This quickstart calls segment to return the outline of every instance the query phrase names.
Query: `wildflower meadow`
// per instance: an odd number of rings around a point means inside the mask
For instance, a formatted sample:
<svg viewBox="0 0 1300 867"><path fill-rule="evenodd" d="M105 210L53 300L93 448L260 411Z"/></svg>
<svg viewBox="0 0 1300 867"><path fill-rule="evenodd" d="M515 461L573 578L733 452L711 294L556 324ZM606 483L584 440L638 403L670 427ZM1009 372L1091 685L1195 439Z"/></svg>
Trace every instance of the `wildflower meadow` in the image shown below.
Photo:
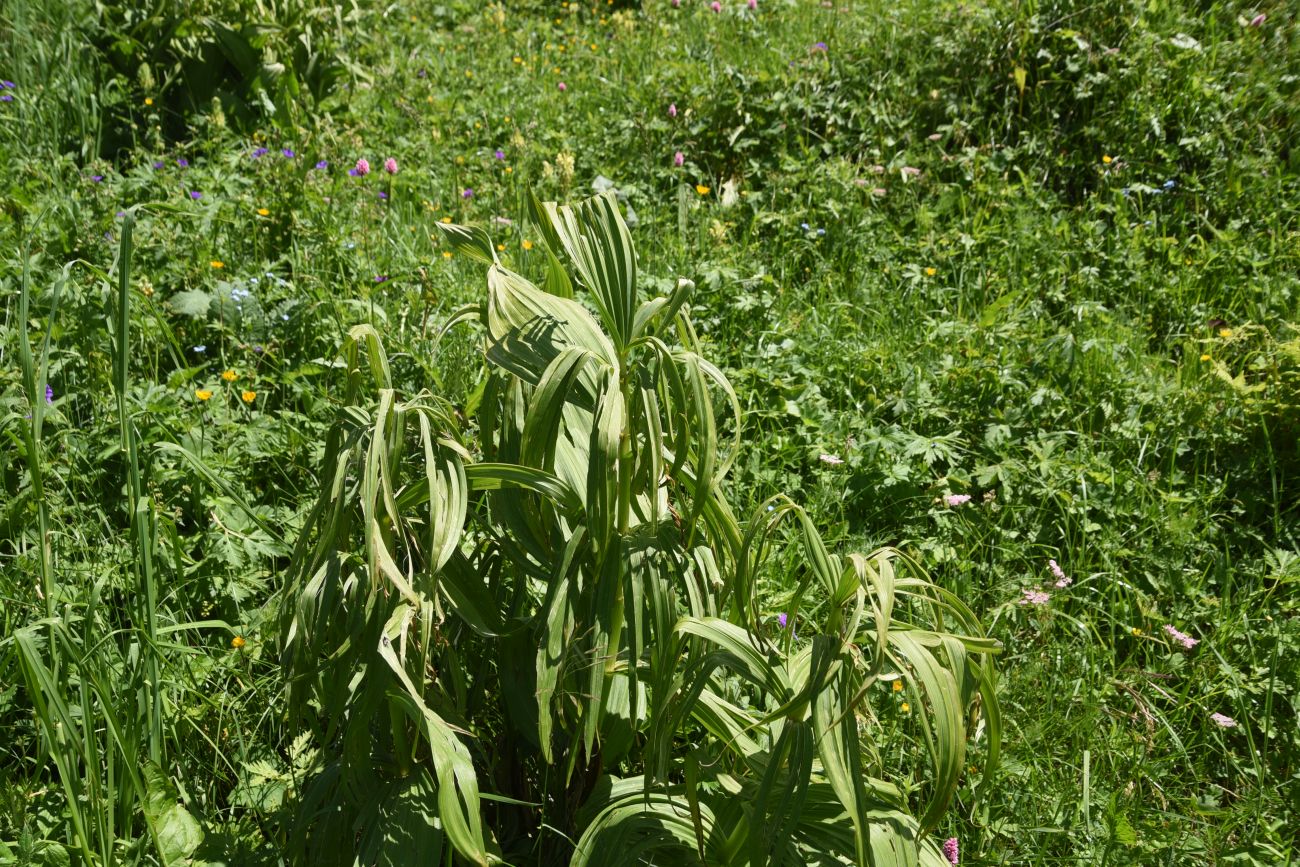
<svg viewBox="0 0 1300 867"><path fill-rule="evenodd" d="M1300 861L1300 31L1295 5L1271 0L900 0L527 0L487 5L453 0L5 0L0 15L0 866L605 865L1289 865Z"/></svg>

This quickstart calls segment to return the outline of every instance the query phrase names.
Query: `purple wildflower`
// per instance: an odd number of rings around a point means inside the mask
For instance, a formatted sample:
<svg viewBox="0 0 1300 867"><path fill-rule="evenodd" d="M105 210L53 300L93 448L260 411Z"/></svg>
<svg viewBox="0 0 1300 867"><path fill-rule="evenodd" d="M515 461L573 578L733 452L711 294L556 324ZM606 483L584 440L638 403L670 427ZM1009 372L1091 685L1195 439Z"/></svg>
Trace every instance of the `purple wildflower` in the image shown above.
<svg viewBox="0 0 1300 867"><path fill-rule="evenodd" d="M828 45L824 42L816 42L812 47L812 51L817 52L828 52Z"/></svg>
<svg viewBox="0 0 1300 867"><path fill-rule="evenodd" d="M189 161L185 158L177 158L176 162L177 166L184 169L189 167Z"/></svg>
<svg viewBox="0 0 1300 867"><path fill-rule="evenodd" d="M785 629L788 624L788 615L783 612L777 615L777 621L781 629Z"/></svg>
<svg viewBox="0 0 1300 867"><path fill-rule="evenodd" d="M950 507L954 507L962 505L970 501L972 495L964 494L951 494L945 496L944 499L945 503Z"/></svg>
<svg viewBox="0 0 1300 867"><path fill-rule="evenodd" d="M1043 605L1047 603L1051 595L1037 588L1027 588L1023 590L1023 596L1018 604L1023 605Z"/></svg>
<svg viewBox="0 0 1300 867"><path fill-rule="evenodd" d="M398 166L397 161L391 157L385 160L384 165L384 170L391 175L395 175L398 171Z"/></svg>
<svg viewBox="0 0 1300 867"><path fill-rule="evenodd" d="M375 275L373 279L377 283L382 283L387 281L390 279L388 275Z"/></svg>
<svg viewBox="0 0 1300 867"><path fill-rule="evenodd" d="M4 81L0 81L0 88L9 89L16 89L16 85L11 81L7 80L2 80Z"/></svg>
<svg viewBox="0 0 1300 867"><path fill-rule="evenodd" d="M202 193L198 191L190 191L189 194L190 198L194 200L198 200L202 198Z"/></svg>
<svg viewBox="0 0 1300 867"><path fill-rule="evenodd" d="M281 152L283 156L287 159L291 159L296 156L295 152L289 148L283 148Z"/></svg>
<svg viewBox="0 0 1300 867"><path fill-rule="evenodd" d="M0 101L9 102L13 101L13 97L10 93L0 94Z"/></svg>
<svg viewBox="0 0 1300 867"><path fill-rule="evenodd" d="M389 198L388 193L383 191L378 191L378 198L382 200L386 200Z"/></svg>
<svg viewBox="0 0 1300 867"><path fill-rule="evenodd" d="M959 843L956 837L946 839L942 846L943 855L945 856L951 865L958 865L959 861Z"/></svg>
<svg viewBox="0 0 1300 867"><path fill-rule="evenodd" d="M462 199L469 199L474 196L474 192L472 188L465 188L462 193Z"/></svg>
<svg viewBox="0 0 1300 867"><path fill-rule="evenodd" d="M328 169L328 160L321 160L313 167L317 170L324 170Z"/></svg>
<svg viewBox="0 0 1300 867"><path fill-rule="evenodd" d="M98 174L90 176L90 180L95 183L99 183L103 181L104 176Z"/></svg>
<svg viewBox="0 0 1300 867"><path fill-rule="evenodd" d="M1186 649L1193 649L1200 641L1182 632L1171 625L1168 624L1164 626L1164 631L1172 637L1175 642L1179 643Z"/></svg>
<svg viewBox="0 0 1300 867"><path fill-rule="evenodd" d="M254 159L258 159L268 153L268 148L264 147L258 147L253 150L251 157Z"/></svg>
<svg viewBox="0 0 1300 867"><path fill-rule="evenodd" d="M502 149L497 149L494 154L495 159L500 160L504 160L506 155Z"/></svg>
<svg viewBox="0 0 1300 867"><path fill-rule="evenodd" d="M1220 713L1215 713L1211 714L1211 720L1221 727L1228 728L1236 727L1238 724L1236 720Z"/></svg>
<svg viewBox="0 0 1300 867"><path fill-rule="evenodd" d="M155 170L161 170L164 166L164 161L154 161L152 165Z"/></svg>
<svg viewBox="0 0 1300 867"><path fill-rule="evenodd" d="M54 393L51 385L47 384L45 390L46 394L46 398L47 404L53 405Z"/></svg>

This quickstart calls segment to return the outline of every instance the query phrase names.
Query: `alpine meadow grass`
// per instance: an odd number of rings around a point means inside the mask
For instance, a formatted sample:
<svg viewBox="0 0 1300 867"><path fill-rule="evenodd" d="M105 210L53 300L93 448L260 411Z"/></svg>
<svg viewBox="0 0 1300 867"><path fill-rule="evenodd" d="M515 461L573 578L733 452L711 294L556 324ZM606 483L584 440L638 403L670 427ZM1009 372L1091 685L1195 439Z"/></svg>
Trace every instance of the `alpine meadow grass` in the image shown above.
<svg viewBox="0 0 1300 867"><path fill-rule="evenodd" d="M827 865L1294 864L1300 849L1300 629L1297 625L1300 319L1300 24L1287 4L1231 0L811 2L671 0L495 3L13 0L0 6L0 797L0 865Z"/></svg>

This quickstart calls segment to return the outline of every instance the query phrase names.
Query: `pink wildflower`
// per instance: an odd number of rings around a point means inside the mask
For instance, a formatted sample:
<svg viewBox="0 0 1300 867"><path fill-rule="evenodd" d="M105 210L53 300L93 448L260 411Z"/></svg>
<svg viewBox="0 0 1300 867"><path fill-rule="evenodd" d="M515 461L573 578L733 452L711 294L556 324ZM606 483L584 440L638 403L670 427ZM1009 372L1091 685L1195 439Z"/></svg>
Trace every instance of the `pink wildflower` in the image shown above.
<svg viewBox="0 0 1300 867"><path fill-rule="evenodd" d="M384 164L384 168L387 173L394 176L398 171L398 164L394 158L390 157L385 160Z"/></svg>
<svg viewBox="0 0 1300 867"><path fill-rule="evenodd" d="M819 459L820 461L829 465L835 466L843 464L844 460L837 455L825 454L820 454Z"/></svg>
<svg viewBox="0 0 1300 867"><path fill-rule="evenodd" d="M684 165L684 155L681 151L677 151L674 155L673 162L675 167L680 167Z"/></svg>
<svg viewBox="0 0 1300 867"><path fill-rule="evenodd" d="M942 846L943 853L951 865L958 865L959 861L959 843L956 837L946 839Z"/></svg>
<svg viewBox="0 0 1300 867"><path fill-rule="evenodd" d="M563 92L567 90L567 86L565 82L560 81L557 86L559 91Z"/></svg>
<svg viewBox="0 0 1300 867"><path fill-rule="evenodd" d="M1049 569L1057 580L1054 585L1058 588L1064 588L1068 586L1072 583L1072 579L1066 575L1058 564L1054 559L1049 559Z"/></svg>
<svg viewBox="0 0 1300 867"><path fill-rule="evenodd" d="M962 505L970 501L971 500L971 496L967 494L952 494L944 496L944 500L949 507L954 507Z"/></svg>
<svg viewBox="0 0 1300 867"><path fill-rule="evenodd" d="M677 116L678 112L676 105L673 102L668 108L668 114L670 118L674 118Z"/></svg>
<svg viewBox="0 0 1300 867"><path fill-rule="evenodd" d="M1168 624L1164 626L1164 631L1172 637L1175 642L1182 644L1185 649L1193 649L1199 642L1199 640L1181 632L1173 626Z"/></svg>
<svg viewBox="0 0 1300 867"><path fill-rule="evenodd" d="M1236 727L1238 725L1237 721L1230 717L1217 712L1212 714L1211 715L1211 720L1221 727L1228 728Z"/></svg>
<svg viewBox="0 0 1300 867"><path fill-rule="evenodd" d="M364 158L360 158L356 161L355 170L356 174L360 176L367 175L370 171L370 163Z"/></svg>
<svg viewBox="0 0 1300 867"><path fill-rule="evenodd" d="M679 8L680 6L680 0L671 0L671 6L674 8Z"/></svg>
<svg viewBox="0 0 1300 867"><path fill-rule="evenodd" d="M747 0L747 5L748 9L752 11L757 9L757 0Z"/></svg>
<svg viewBox="0 0 1300 867"><path fill-rule="evenodd" d="M1023 590L1023 597L1018 604L1023 605L1044 605L1050 600L1050 594L1037 588L1027 588Z"/></svg>
<svg viewBox="0 0 1300 867"><path fill-rule="evenodd" d="M1263 25L1267 19L1267 15L1263 13L1259 13L1249 22L1249 26L1253 28L1257 28Z"/></svg>
<svg viewBox="0 0 1300 867"><path fill-rule="evenodd" d="M722 8L721 3L715 0L711 3L710 7L714 13L720 13Z"/></svg>

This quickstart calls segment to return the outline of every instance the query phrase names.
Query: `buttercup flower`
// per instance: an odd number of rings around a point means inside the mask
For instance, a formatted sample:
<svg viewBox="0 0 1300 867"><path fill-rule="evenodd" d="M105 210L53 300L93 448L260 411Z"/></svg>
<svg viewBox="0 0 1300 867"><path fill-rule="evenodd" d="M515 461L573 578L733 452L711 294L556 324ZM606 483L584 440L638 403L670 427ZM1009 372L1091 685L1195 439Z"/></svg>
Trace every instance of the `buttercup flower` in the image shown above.
<svg viewBox="0 0 1300 867"><path fill-rule="evenodd" d="M241 392L241 399L246 403L252 403L256 397L256 392L251 390L245 390Z"/></svg>
<svg viewBox="0 0 1300 867"><path fill-rule="evenodd" d="M199 388L195 392L195 397L200 401L207 401L212 397L213 393L211 390Z"/></svg>
<svg viewBox="0 0 1300 867"><path fill-rule="evenodd" d="M210 266L215 269L222 269L225 267L223 262L219 260L210 260Z"/></svg>
<svg viewBox="0 0 1300 867"><path fill-rule="evenodd" d="M238 378L238 374L234 370L226 369L221 375L222 379L227 382L233 382Z"/></svg>
<svg viewBox="0 0 1300 867"><path fill-rule="evenodd" d="M522 243L522 248L526 251L531 250L534 245L530 240L525 239Z"/></svg>
<svg viewBox="0 0 1300 867"><path fill-rule="evenodd" d="M231 640L231 647L235 649L239 649L245 646L246 642L242 636L236 635Z"/></svg>
<svg viewBox="0 0 1300 867"><path fill-rule="evenodd" d="M697 193L701 196L706 196L710 191L710 187L703 185L699 185L697 184L695 188Z"/></svg>
<svg viewBox="0 0 1300 867"><path fill-rule="evenodd" d="M259 215L264 217L269 215L270 211L266 208L258 208L256 212Z"/></svg>

